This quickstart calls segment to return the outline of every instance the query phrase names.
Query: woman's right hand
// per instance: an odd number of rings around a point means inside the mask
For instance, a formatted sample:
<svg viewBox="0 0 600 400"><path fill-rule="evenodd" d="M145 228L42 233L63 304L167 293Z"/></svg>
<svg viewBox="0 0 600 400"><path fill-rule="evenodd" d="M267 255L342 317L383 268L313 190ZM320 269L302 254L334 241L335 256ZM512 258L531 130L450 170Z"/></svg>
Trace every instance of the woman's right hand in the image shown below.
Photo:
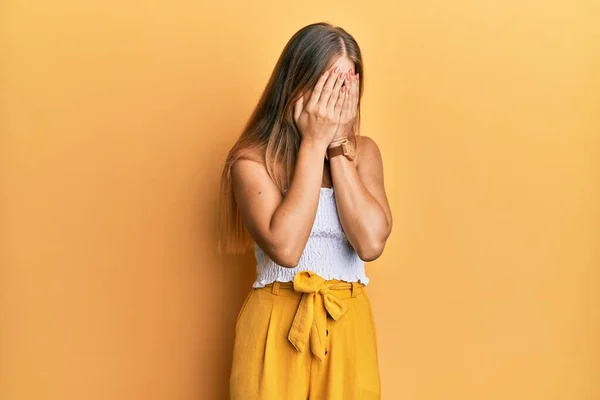
<svg viewBox="0 0 600 400"><path fill-rule="evenodd" d="M338 66L334 70L330 69L321 75L314 88L302 96L294 105L294 119L302 137L302 140L311 140L326 146L332 141L337 130L347 91L345 87L341 88L345 78L346 73L340 73Z"/></svg>

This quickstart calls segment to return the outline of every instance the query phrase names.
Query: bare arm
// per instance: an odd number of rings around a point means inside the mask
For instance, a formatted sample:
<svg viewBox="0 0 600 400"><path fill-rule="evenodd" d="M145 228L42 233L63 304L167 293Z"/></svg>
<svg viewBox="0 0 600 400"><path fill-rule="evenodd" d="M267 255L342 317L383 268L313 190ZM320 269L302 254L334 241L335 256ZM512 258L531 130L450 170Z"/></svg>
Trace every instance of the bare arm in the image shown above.
<svg viewBox="0 0 600 400"><path fill-rule="evenodd" d="M365 261L372 261L381 255L392 229L392 217L390 208L384 188L382 159L378 146L369 136L357 136L357 148L358 152L356 164L343 156L334 157L330 161L330 167L336 195L335 196L341 224L349 241L358 253L360 258Z"/></svg>
<svg viewBox="0 0 600 400"><path fill-rule="evenodd" d="M345 98L342 87L345 74L339 72L337 68L331 68L321 75L313 89L299 97L294 107L294 119L301 135L301 142L296 160L293 178L286 195L282 196L279 189L271 179L262 163L246 160L237 160L232 167L233 190L244 222L250 234L269 258L281 266L292 268L297 266L309 238L316 215L324 169L324 158L326 149L336 132Z"/></svg>
<svg viewBox="0 0 600 400"><path fill-rule="evenodd" d="M300 146L293 179L286 195L282 196L279 189L271 179L262 163L245 159L237 160L232 167L232 178L234 194L244 222L249 232L256 242L269 258L279 265L291 268L296 267L308 240L317 211L320 189L323 176L323 158L328 143L304 140Z"/></svg>

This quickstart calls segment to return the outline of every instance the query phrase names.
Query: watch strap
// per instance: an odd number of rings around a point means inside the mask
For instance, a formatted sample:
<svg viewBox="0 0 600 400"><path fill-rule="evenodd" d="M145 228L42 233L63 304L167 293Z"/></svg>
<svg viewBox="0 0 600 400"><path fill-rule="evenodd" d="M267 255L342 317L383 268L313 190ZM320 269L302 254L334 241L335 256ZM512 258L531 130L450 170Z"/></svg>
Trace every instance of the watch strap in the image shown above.
<svg viewBox="0 0 600 400"><path fill-rule="evenodd" d="M330 148L327 149L327 159L331 159L331 158L336 156L343 155L344 154L342 145L340 145Z"/></svg>

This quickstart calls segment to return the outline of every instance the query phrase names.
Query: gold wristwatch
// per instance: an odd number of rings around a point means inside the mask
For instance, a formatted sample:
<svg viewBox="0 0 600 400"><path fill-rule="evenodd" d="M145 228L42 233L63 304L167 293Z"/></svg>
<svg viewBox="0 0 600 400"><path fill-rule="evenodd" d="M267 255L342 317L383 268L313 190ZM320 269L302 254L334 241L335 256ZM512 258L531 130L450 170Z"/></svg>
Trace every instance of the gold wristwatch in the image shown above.
<svg viewBox="0 0 600 400"><path fill-rule="evenodd" d="M354 160L356 155L354 143L346 138L337 145L332 147L328 147L325 155L325 159L328 160L336 156L340 155L344 155L348 159L352 161Z"/></svg>

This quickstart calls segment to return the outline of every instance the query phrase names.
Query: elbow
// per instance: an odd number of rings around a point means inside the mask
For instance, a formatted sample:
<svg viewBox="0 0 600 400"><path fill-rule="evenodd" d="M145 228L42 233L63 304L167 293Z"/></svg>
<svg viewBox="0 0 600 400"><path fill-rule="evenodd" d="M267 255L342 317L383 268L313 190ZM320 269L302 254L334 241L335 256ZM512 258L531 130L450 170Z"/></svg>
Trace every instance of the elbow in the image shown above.
<svg viewBox="0 0 600 400"><path fill-rule="evenodd" d="M301 256L296 249L290 248L283 248L277 250L273 255L272 260L277 264L285 268L293 268L297 267L300 261Z"/></svg>
<svg viewBox="0 0 600 400"><path fill-rule="evenodd" d="M361 246L357 249L357 253L359 257L362 261L369 262L373 261L379 258L382 254L385 247L385 242L376 242L366 246Z"/></svg>
<svg viewBox="0 0 600 400"><path fill-rule="evenodd" d="M387 226L387 228L383 234L383 236L380 236L369 241L366 241L367 245L358 246L357 251L358 255L360 259L366 262L370 262L375 260L381 256L383 252L388 238L391 232L392 228L392 221L390 221Z"/></svg>

